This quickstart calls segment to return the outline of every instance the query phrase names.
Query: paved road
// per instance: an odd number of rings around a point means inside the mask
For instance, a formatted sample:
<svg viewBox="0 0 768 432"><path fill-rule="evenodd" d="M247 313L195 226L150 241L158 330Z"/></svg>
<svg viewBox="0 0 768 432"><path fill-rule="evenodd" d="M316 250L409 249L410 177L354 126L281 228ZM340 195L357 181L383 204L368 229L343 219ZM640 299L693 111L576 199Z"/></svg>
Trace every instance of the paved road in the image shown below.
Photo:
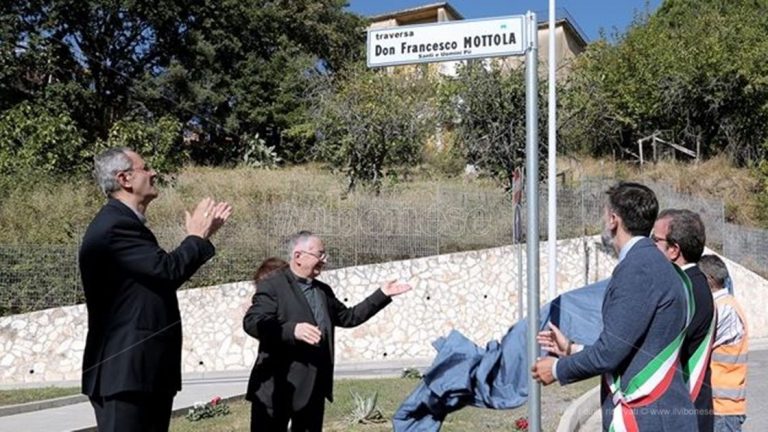
<svg viewBox="0 0 768 432"><path fill-rule="evenodd" d="M743 427L743 432L762 432L768 429L768 349L762 345L760 350L750 351L749 354L747 388L747 420ZM584 431L597 431L601 430L601 421L599 411L593 415L581 429Z"/></svg>
<svg viewBox="0 0 768 432"><path fill-rule="evenodd" d="M95 430L95 419L90 403L86 402L19 414L0 417L0 431L39 432L74 431ZM181 391L174 400L174 411L185 411L196 402L205 402L217 396L224 399L244 394L250 370L225 373L191 374L184 377ZM360 378L394 376L400 376L404 367L425 367L429 365L430 360L415 360L406 362L397 361L349 363L337 365L335 378L351 377Z"/></svg>
<svg viewBox="0 0 768 432"><path fill-rule="evenodd" d="M0 431L50 432L87 430L95 426L92 410L89 403L78 403L61 407L8 416L0 417ZM174 410L186 410L196 402L208 400L215 396L226 398L243 394L247 381L249 371L190 375L185 376L182 392L178 394L174 401ZM768 426L768 347L764 343L759 350L752 350L749 355L748 396L748 417L744 427L744 432L763 432ZM429 364L428 360L404 362L379 362L353 363L337 366L336 377L365 377L398 376L404 367L423 367ZM601 430L601 423L599 413L595 413L580 430L592 432Z"/></svg>
<svg viewBox="0 0 768 432"><path fill-rule="evenodd" d="M747 388L747 419L743 429L746 432L760 432L768 430L768 349L764 349L757 351L751 351L749 354Z"/></svg>

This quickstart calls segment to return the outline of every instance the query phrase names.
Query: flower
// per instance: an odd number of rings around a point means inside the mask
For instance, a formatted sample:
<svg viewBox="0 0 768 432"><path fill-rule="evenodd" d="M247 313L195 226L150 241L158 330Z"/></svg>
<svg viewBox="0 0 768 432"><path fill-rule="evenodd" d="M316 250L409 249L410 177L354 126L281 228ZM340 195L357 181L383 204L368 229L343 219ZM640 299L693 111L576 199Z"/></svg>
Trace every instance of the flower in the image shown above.
<svg viewBox="0 0 768 432"><path fill-rule="evenodd" d="M520 431L527 431L528 429L528 421L526 417L519 417L519 418L515 420L515 430Z"/></svg>
<svg viewBox="0 0 768 432"><path fill-rule="evenodd" d="M197 421L208 418L220 416L228 415L230 411L226 401L223 401L221 397L216 396L206 403L200 402L196 402L188 412L186 418L190 421Z"/></svg>

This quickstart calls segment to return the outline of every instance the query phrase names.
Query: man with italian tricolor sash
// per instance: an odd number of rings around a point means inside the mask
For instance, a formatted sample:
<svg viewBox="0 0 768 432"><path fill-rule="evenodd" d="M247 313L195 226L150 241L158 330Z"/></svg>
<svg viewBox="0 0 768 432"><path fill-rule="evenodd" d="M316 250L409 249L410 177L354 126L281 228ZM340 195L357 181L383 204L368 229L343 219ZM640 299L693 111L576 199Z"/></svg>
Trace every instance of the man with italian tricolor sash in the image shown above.
<svg viewBox="0 0 768 432"><path fill-rule="evenodd" d="M697 415L699 432L713 432L714 423L711 380L710 357L717 320L712 296L706 276L697 265L703 254L706 240L705 226L700 216L691 210L683 209L667 209L661 211L654 225L651 239L667 258L682 269L691 280L695 305L695 312L686 334L680 354L683 371L683 377L687 384Z"/></svg>
<svg viewBox="0 0 768 432"><path fill-rule="evenodd" d="M603 429L607 431L664 431L685 432L698 430L696 414L680 365L680 351L695 310L690 280L681 269L670 262L648 237L658 214L658 202L652 190L638 183L620 183L608 189L604 216L605 226L620 257L604 295L602 309L603 328L595 344L578 349L552 325L550 331L540 332L538 340L543 349L561 356L540 358L532 368L533 378L546 385L557 380L564 385L602 374L602 409Z"/></svg>

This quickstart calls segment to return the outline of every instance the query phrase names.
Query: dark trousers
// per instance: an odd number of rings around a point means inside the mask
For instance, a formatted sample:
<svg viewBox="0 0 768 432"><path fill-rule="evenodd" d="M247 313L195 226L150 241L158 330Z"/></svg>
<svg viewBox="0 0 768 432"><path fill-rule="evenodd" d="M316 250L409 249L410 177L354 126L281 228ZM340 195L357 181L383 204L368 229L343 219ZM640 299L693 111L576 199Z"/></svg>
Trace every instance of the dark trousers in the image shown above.
<svg viewBox="0 0 768 432"><path fill-rule="evenodd" d="M314 392L306 406L300 410L294 411L291 409L290 404L272 409L270 409L259 400L253 400L251 410L251 432L284 432L288 431L288 424L290 419L290 432L321 432L323 423L325 400L323 396L318 392Z"/></svg>
<svg viewBox="0 0 768 432"><path fill-rule="evenodd" d="M90 400L95 412L97 423L98 432L168 432L174 394L139 392L124 392L106 397L91 397Z"/></svg>

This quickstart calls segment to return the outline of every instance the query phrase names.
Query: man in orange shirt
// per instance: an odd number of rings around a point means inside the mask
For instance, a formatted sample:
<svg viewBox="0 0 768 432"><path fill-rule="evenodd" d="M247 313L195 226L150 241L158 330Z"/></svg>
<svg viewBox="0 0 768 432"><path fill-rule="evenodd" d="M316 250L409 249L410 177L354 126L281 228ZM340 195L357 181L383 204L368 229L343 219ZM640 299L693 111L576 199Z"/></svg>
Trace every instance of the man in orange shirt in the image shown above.
<svg viewBox="0 0 768 432"><path fill-rule="evenodd" d="M730 275L723 261L715 255L705 255L700 260L699 267L707 277L717 309L718 318L711 360L711 376L715 423L715 432L739 431L746 418L746 388L748 341L747 321L743 310L733 295L729 294L725 284Z"/></svg>

